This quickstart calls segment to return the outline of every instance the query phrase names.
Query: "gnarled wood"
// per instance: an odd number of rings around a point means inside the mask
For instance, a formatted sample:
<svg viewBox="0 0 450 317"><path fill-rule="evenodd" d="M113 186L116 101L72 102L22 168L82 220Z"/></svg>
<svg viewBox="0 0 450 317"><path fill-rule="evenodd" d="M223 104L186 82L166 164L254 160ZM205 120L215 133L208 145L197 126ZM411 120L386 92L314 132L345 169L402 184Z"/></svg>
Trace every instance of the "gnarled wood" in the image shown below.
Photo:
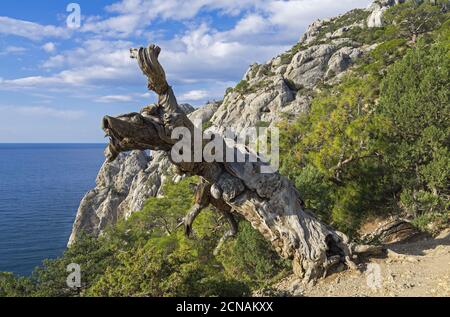
<svg viewBox="0 0 450 317"><path fill-rule="evenodd" d="M259 173L264 162L248 162L240 163L223 161L225 162L174 162L180 172L200 176L206 183L211 196L218 204L223 203L229 210L233 210L240 214L270 242L281 256L292 260L295 274L307 281L313 281L325 275L331 267L340 263L344 263L353 268L351 245L346 236L321 222L311 213L305 210L299 194L290 181L276 172L268 174ZM136 149L145 149L169 151L177 141L170 138L173 128L185 127L193 133L195 128L193 124L179 108L174 93L166 80L164 71L158 60L161 49L151 44L149 47L131 51L132 57L137 59L141 69L148 78L148 87L159 95L159 101L156 107L116 118L106 116L103 121L103 128L111 140L106 152L107 160L114 160L120 152ZM199 204L186 219L187 226L191 225L203 205ZM236 229L230 221L232 231ZM234 151L244 151L235 147Z"/></svg>

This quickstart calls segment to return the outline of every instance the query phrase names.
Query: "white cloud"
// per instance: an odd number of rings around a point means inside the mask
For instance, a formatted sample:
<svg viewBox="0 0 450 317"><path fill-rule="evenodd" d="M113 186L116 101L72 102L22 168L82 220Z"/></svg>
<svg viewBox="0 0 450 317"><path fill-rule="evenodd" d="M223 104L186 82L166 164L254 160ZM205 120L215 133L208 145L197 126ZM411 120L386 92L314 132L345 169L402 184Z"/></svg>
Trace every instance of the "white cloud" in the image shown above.
<svg viewBox="0 0 450 317"><path fill-rule="evenodd" d="M236 25L236 31L240 30L246 34L253 34L271 27L281 27L285 30L296 31L290 37L298 38L303 28L319 17L329 17L357 7L366 7L374 0L294 0L290 1L276 0L169 0L162 1L157 0L122 0L106 7L106 11L116 16L101 19L97 17L89 18L82 30L110 36L119 36L140 35L155 19L164 20L184 21L196 18L200 12L207 12L216 11L220 14L233 16L245 12L250 13ZM282 34L282 38L288 38L287 34Z"/></svg>
<svg viewBox="0 0 450 317"><path fill-rule="evenodd" d="M57 55L51 57L43 63L42 67L49 68L74 67L97 65L110 66L120 66L128 65L132 63L129 52L129 48L133 46L133 43L129 41L110 41L93 38L80 42L79 46L73 49L67 50Z"/></svg>
<svg viewBox="0 0 450 317"><path fill-rule="evenodd" d="M35 86L44 81L49 84L53 84L58 83L58 79L54 78L39 76L28 76L30 77L25 77L16 79L8 80L3 80L2 83L3 87L1 88L14 87L28 87Z"/></svg>
<svg viewBox="0 0 450 317"><path fill-rule="evenodd" d="M24 116L43 117L48 117L61 119L68 120L76 120L81 118L85 116L85 114L83 111L73 110L62 110L54 108L42 106L30 106L20 107L6 106L2 106L0 109L12 111Z"/></svg>
<svg viewBox="0 0 450 317"><path fill-rule="evenodd" d="M204 99L207 97L208 97L208 92L204 90L193 90L183 94L178 98L182 101L196 101Z"/></svg>
<svg viewBox="0 0 450 317"><path fill-rule="evenodd" d="M245 17L239 21L238 22L232 31L231 34L235 36L238 35L248 35L252 34L259 33L267 29L269 26L267 22L262 16L256 14L252 14Z"/></svg>
<svg viewBox="0 0 450 317"><path fill-rule="evenodd" d="M99 66L94 65L92 66L69 69L50 76L34 76L2 81L2 89L7 89L14 90L22 88L41 88L64 87L68 88L72 86L83 86L104 84L107 82L119 82L123 81L123 76L130 78L137 74L135 74L132 69L126 67L124 68L117 67Z"/></svg>
<svg viewBox="0 0 450 317"><path fill-rule="evenodd" d="M23 47L11 46L7 46L5 50L4 51L8 53L16 53L25 52L27 49Z"/></svg>
<svg viewBox="0 0 450 317"><path fill-rule="evenodd" d="M374 1L372 0L342 0L338 1L334 0L300 0L296 1L268 1L263 11L267 14L269 23L283 28L285 31L296 32L295 36L299 36L299 27L304 28L312 22L320 18L332 17L356 8L364 8Z"/></svg>
<svg viewBox="0 0 450 317"><path fill-rule="evenodd" d="M200 11L208 11L217 10L220 14L233 15L237 15L245 9L253 8L258 4L263 4L266 0L197 0L167 0L163 1L159 0L122 0L106 7L106 11L116 15L112 17L101 19L97 17L89 17L83 26L82 31L95 33L113 37L125 37L133 34L138 35L144 34L143 31L147 27L156 19L181 21L195 18Z"/></svg>
<svg viewBox="0 0 450 317"><path fill-rule="evenodd" d="M288 49L296 42L308 25L316 19L338 14L356 6L366 6L371 0L344 0L340 1L328 0L299 0L295 1L261 0L238 1L234 0L194 0L190 1L172 0L161 1L124 0L107 7L107 11L115 16L107 18L91 17L86 19L83 28L83 32L92 32L99 35L80 42L78 47L59 52L40 65L51 75L42 75L6 80L2 82L2 89L41 88L84 86L94 89L104 85L108 87L127 86L131 84L144 85L145 80L134 61L130 60L128 49L134 46L134 42L107 38L113 35L127 36L139 33L155 19L182 20L195 18L200 11L218 10L222 14L245 13L230 30L219 31L208 23L190 23L188 28L170 38L162 39L157 42L163 49L160 59L166 70L169 82L181 87L182 91L190 91L180 99L200 100L207 97L204 92L219 87L221 82L237 81L252 62L264 62ZM112 102L109 97L102 102ZM195 83L195 87L187 87Z"/></svg>
<svg viewBox="0 0 450 317"><path fill-rule="evenodd" d="M133 96L129 95L106 95L108 96L103 96L96 99L97 102L107 103L122 102L129 102L133 101Z"/></svg>
<svg viewBox="0 0 450 317"><path fill-rule="evenodd" d="M157 18L180 20L192 18L196 16L201 10L207 11L216 10L223 14L231 15L235 15L239 13L244 9L253 7L257 4L261 4L268 1L264 0L193 0L189 1L181 0L168 0L164 1L156 0L123 0L105 8L110 12L122 14L138 14L143 16L150 21Z"/></svg>
<svg viewBox="0 0 450 317"><path fill-rule="evenodd" d="M246 42L243 37L240 41L235 38L230 38L228 32L219 32L205 24L203 24L186 32L186 33L167 42L162 42L161 46L163 50L160 56L161 62L166 68L169 81L180 83L185 83L202 82L214 80L219 81L226 81L235 80L242 76L248 66L256 61L263 62L275 55L282 52L287 49L290 45L273 45L269 43L261 46L257 43Z"/></svg>
<svg viewBox="0 0 450 317"><path fill-rule="evenodd" d="M57 68L62 66L63 65L64 65L65 60L65 56L63 55L55 55L53 56L52 56L46 61L42 64L43 69L44 68Z"/></svg>
<svg viewBox="0 0 450 317"><path fill-rule="evenodd" d="M147 102L149 98L153 98L156 96L155 95L149 92L145 92L147 93L135 93L125 94L107 95L101 96L94 99L96 102L103 103L127 103L140 101L147 100Z"/></svg>
<svg viewBox="0 0 450 317"><path fill-rule="evenodd" d="M89 32L101 34L104 36L119 37L125 37L129 36L137 29L140 24L141 17L139 15L131 14L122 15L101 20L95 19L97 18L87 20L85 24L82 26L81 31L85 32Z"/></svg>
<svg viewBox="0 0 450 317"><path fill-rule="evenodd" d="M60 54L51 57L41 65L48 70L60 69L60 71L46 76L41 75L12 79L5 79L2 83L2 89L38 88L86 86L97 87L104 84L131 83L137 83L142 77L138 69L137 64L130 59L129 54L129 48L133 45L129 42L123 41L107 41L94 39L83 42L79 48L65 51Z"/></svg>
<svg viewBox="0 0 450 317"><path fill-rule="evenodd" d="M43 25L36 23L12 18L3 16L0 16L0 34L13 35L27 38L31 40L40 40L47 37L66 38L69 36L68 30L64 28L51 25Z"/></svg>
<svg viewBox="0 0 450 317"><path fill-rule="evenodd" d="M8 46L2 50L0 50L0 55L17 54L23 53L23 52L27 51L27 49L23 47L15 46Z"/></svg>
<svg viewBox="0 0 450 317"><path fill-rule="evenodd" d="M56 46L53 42L49 42L45 44L42 47L42 49L48 53L51 53L55 51L56 47Z"/></svg>

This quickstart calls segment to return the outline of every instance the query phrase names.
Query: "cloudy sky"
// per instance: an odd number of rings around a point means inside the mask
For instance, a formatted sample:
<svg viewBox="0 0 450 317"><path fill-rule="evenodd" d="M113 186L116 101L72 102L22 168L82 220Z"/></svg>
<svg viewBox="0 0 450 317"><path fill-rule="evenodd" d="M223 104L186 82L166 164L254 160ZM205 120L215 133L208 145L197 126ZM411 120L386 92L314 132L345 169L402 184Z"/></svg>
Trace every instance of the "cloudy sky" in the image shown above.
<svg viewBox="0 0 450 317"><path fill-rule="evenodd" d="M226 88L235 85L242 77L248 66L254 62L264 62L294 46L308 25L318 18L332 17L357 7L367 7L371 0L298 0L294 1L264 0L81 0L77 2L81 10L81 25L75 29L67 22L69 1L2 0L0 9L0 142L103 142L103 134L99 127L102 116L106 114L114 115L139 110L142 106L155 102L155 96L146 90L146 82L135 62L129 59L129 48L156 43L164 49L160 59L166 69L168 78L179 100L198 107L208 100L220 100Z"/></svg>

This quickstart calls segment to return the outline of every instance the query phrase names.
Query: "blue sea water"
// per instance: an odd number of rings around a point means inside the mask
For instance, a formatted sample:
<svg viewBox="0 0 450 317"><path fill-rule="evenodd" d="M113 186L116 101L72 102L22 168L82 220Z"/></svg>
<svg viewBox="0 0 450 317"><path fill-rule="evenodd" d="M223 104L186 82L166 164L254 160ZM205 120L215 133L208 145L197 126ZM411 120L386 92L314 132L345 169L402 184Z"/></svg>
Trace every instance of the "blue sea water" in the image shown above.
<svg viewBox="0 0 450 317"><path fill-rule="evenodd" d="M104 160L103 151L106 145L102 144L0 144L0 271L12 272L21 275L29 275L35 267L41 264L43 259L59 257L65 250L79 203L86 192L94 186L97 173Z"/></svg>

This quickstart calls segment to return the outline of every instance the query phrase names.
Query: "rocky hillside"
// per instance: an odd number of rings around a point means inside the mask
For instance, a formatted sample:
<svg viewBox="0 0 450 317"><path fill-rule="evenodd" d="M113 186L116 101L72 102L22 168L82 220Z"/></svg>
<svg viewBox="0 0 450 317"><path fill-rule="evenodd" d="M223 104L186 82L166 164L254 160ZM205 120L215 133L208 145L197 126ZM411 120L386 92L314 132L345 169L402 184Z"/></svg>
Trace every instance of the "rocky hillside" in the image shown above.
<svg viewBox="0 0 450 317"><path fill-rule="evenodd" d="M238 130L251 126L270 126L286 119L293 119L310 109L313 94L324 87L336 84L361 59L378 46L383 40L372 35L384 22L384 13L390 7L404 1L396 0L377 0L368 9L356 9L335 18L315 21L291 50L283 53L264 64L252 64L236 87L227 89L222 102L209 104L191 113L190 118L201 119L205 126L213 126L220 130L228 126ZM82 231L96 235L100 234L107 225L115 223L118 219L127 217L132 213L141 209L148 198L160 195L160 189L170 171L170 164L163 153L152 153L150 157L146 152L135 151L127 155L121 155L119 159L112 163L105 163L98 174L96 187L85 195L80 205L69 243L73 243ZM185 107L187 112L193 111L189 107Z"/></svg>

